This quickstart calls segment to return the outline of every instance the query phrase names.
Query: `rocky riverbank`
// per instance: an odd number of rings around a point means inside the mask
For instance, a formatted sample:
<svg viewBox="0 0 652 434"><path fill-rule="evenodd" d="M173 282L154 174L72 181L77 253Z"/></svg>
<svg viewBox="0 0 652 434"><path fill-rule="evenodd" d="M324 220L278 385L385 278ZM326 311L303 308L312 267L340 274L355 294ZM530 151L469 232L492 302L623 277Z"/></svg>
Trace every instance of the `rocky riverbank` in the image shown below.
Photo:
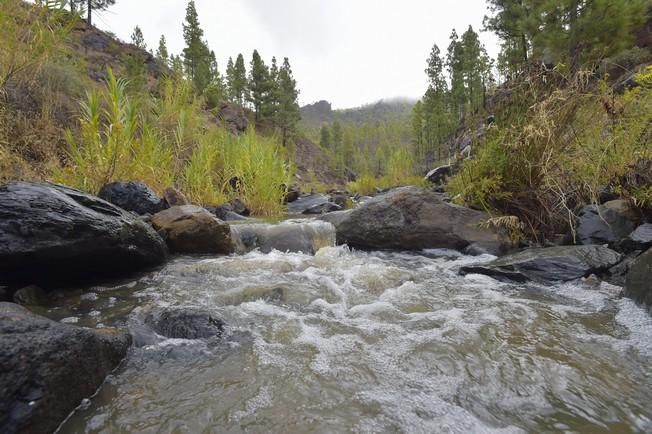
<svg viewBox="0 0 652 434"><path fill-rule="evenodd" d="M266 253L275 249L313 254L336 238L337 243L364 250L404 250L451 249L470 255L491 254L499 257L492 262L460 267L460 274L485 274L499 280L517 282L549 282L599 278L624 286L624 295L652 310L652 225L639 220L623 202L589 207L581 211L576 230L581 244L517 250L502 232L483 226L489 214L453 205L443 194L416 187L401 187L366 200L354 209L339 211L347 202L335 203L332 196L300 195L289 206L296 213L322 213L321 222L268 225L247 222L231 225L216 217L216 210L235 214L246 211L237 203L206 208L188 203L181 193L169 188L161 199L142 183L112 183L101 190L102 199L61 185L15 182L0 187L0 299L28 305L39 304L48 299L48 289L72 282L120 277L163 264L171 254L229 255L257 248ZM91 330L47 320L13 303L0 304L0 327L3 350L0 354L0 383L5 399L1 427L3 432L51 431L86 397L90 396L126 354L132 338L119 330ZM224 324L205 313L182 314L154 313L148 321L168 336L204 334L219 337Z"/></svg>

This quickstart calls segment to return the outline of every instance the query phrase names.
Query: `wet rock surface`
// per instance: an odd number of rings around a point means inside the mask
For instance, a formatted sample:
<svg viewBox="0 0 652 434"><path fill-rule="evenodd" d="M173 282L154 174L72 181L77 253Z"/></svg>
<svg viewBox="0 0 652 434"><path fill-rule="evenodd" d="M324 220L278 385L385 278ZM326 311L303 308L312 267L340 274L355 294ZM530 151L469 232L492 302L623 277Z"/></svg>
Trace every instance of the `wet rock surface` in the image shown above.
<svg viewBox="0 0 652 434"><path fill-rule="evenodd" d="M222 336L224 329L224 325L223 321L210 312L191 308L170 308L148 314L145 319L145 324L149 325L159 334L168 338L189 339L202 339Z"/></svg>
<svg viewBox="0 0 652 434"><path fill-rule="evenodd" d="M39 316L18 305L11 303L0 303L0 391L2 395L0 402L0 431L4 433L38 433L53 432L72 410L76 408L84 398L88 398L95 393L109 373L117 367L126 354L131 342L129 334L114 329L92 330L59 323Z"/></svg>
<svg viewBox="0 0 652 434"><path fill-rule="evenodd" d="M461 251L471 245L495 254L503 252L507 246L502 237L494 231L480 228L479 224L489 218L488 214L444 202L441 195L416 187L402 187L365 201L357 209L328 214L320 219L330 222L336 227L338 243L364 249L387 249L418 250L432 248L447 248Z"/></svg>
<svg viewBox="0 0 652 434"><path fill-rule="evenodd" d="M652 314L652 248L651 248L634 260L630 266L625 281L625 296L631 298L648 309Z"/></svg>
<svg viewBox="0 0 652 434"><path fill-rule="evenodd" d="M154 214L167 208L167 203L145 184L141 182L112 182L112 183L104 185L98 194L98 197L127 211L134 212L139 215Z"/></svg>
<svg viewBox="0 0 652 434"><path fill-rule="evenodd" d="M233 252L234 248L229 225L214 216L203 208L193 205L184 205L170 208L154 215L151 220L152 224L156 230L163 234L166 241L171 250L178 253L205 253L228 254Z"/></svg>
<svg viewBox="0 0 652 434"><path fill-rule="evenodd" d="M321 194L310 194L312 195L303 196L296 200L288 204L288 212L291 214L303 214L307 215L314 214L321 214L341 210L341 206L337 205L336 203L332 202L330 196Z"/></svg>
<svg viewBox="0 0 652 434"><path fill-rule="evenodd" d="M60 185L22 182L13 182L0 187L0 284L11 282L27 284L50 284L107 275L117 275L159 264L167 259L167 249L163 240L149 225L128 212L94 196Z"/></svg>
<svg viewBox="0 0 652 434"><path fill-rule="evenodd" d="M459 274L482 274L490 276L498 280L519 282L536 281L569 281L605 272L622 260L622 255L604 246L558 246L554 247L530 249L503 257L489 263L462 267Z"/></svg>
<svg viewBox="0 0 652 434"><path fill-rule="evenodd" d="M621 206L620 201L612 201L600 206L590 205L583 208L578 215L577 233L578 243L586 245L613 243L629 235L635 228L635 224L626 209Z"/></svg>

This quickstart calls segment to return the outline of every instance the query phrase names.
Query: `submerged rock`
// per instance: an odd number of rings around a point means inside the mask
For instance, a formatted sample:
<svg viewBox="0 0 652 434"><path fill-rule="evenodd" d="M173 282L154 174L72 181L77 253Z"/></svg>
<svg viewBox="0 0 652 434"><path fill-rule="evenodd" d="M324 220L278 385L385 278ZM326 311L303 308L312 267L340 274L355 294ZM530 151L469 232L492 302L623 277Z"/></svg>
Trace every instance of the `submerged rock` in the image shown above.
<svg viewBox="0 0 652 434"><path fill-rule="evenodd" d="M98 197L119 207L127 211L134 212L139 215L154 214L161 211L167 207L166 202L145 184L141 182L113 182L103 186L99 192Z"/></svg>
<svg viewBox="0 0 652 434"><path fill-rule="evenodd" d="M439 248L462 250L472 245L495 254L501 253L508 246L500 235L491 230L480 228L478 225L490 217L485 213L458 206L445 202L440 195L417 187L402 187L363 202L357 209L329 214L320 219L331 222L336 228L338 243L364 249L388 249L417 250Z"/></svg>
<svg viewBox="0 0 652 434"><path fill-rule="evenodd" d="M210 312L188 308L171 308L148 314L145 319L145 324L149 325L159 334L168 338L189 339L201 339L221 336L224 330L224 323Z"/></svg>
<svg viewBox="0 0 652 434"><path fill-rule="evenodd" d="M558 246L554 247L529 249L515 254L508 255L486 264L465 266L460 269L460 274L484 274L502 280L519 282L536 281L569 281L606 271L622 260L622 255L606 247L600 246Z"/></svg>
<svg viewBox="0 0 652 434"><path fill-rule="evenodd" d="M651 248L634 260L630 266L625 281L625 296L631 298L648 309L652 314L652 248Z"/></svg>
<svg viewBox="0 0 652 434"><path fill-rule="evenodd" d="M0 282L34 283L51 285L55 281L68 281L102 275L123 273L162 263L167 258L167 249L163 240L150 226L130 213L96 197L60 185L22 182L14 182L0 187Z"/></svg>
<svg viewBox="0 0 652 434"><path fill-rule="evenodd" d="M592 205L584 207L580 212L578 217L577 232L578 243L585 245L602 244L613 243L629 235L634 230L635 225L630 214L621 201L613 201L600 206Z"/></svg>
<svg viewBox="0 0 652 434"><path fill-rule="evenodd" d="M0 303L0 391L2 395L0 402L0 433L38 433L53 432L66 417L81 403L82 399L91 397L101 385L106 377L125 357L131 341L129 334L115 330L92 330L59 323L39 316L14 303Z"/></svg>
<svg viewBox="0 0 652 434"><path fill-rule="evenodd" d="M310 195L301 197L297 200L288 204L288 212L291 214L321 214L330 212L340 210L340 206L332 202L329 196L321 194L312 194Z"/></svg>
<svg viewBox="0 0 652 434"><path fill-rule="evenodd" d="M186 205L173 207L152 216L151 222L155 229L163 233L171 250L180 253L206 253L229 254L233 252L234 248L229 225L213 216L206 209L193 205Z"/></svg>

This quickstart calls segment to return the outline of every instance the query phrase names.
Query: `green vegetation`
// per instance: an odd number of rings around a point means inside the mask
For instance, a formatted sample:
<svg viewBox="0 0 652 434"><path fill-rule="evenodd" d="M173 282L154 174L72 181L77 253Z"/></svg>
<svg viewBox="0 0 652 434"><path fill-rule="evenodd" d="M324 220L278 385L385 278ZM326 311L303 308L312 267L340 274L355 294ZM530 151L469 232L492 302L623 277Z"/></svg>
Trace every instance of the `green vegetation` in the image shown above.
<svg viewBox="0 0 652 434"><path fill-rule="evenodd" d="M217 205L239 197L256 215L276 215L282 212L285 190L294 174L290 156L275 133L264 137L252 128L241 136L231 135L206 108L218 106L226 92L215 61L215 55L201 39L201 30L191 1L185 29L188 45L183 59L169 54L163 36L160 41L157 57L163 66L169 63L174 69L156 81L147 73L144 36L137 26L132 35L133 50L115 50L117 63L122 65L120 78L108 68L106 82L101 87L86 77L85 66L61 71L62 80L54 80L62 67L71 68L71 63L65 52L78 18L64 10L65 2L47 2L42 5L28 5L18 0L10 0L0 16L2 93L0 100L0 174L1 179L50 179L94 193L105 183L117 180L137 180L145 182L159 192L171 185L177 186L196 203ZM283 116L283 125L278 121L278 133L287 141L297 117L291 115L298 110L296 85L287 58L274 77L279 87L274 116ZM64 124L55 118L58 101L62 98L68 112L78 104L79 120L70 119ZM25 98L38 97L38 106L20 109L25 102L18 99L26 89ZM40 149L41 143L48 144L49 148ZM79 95L82 104L75 103Z"/></svg>

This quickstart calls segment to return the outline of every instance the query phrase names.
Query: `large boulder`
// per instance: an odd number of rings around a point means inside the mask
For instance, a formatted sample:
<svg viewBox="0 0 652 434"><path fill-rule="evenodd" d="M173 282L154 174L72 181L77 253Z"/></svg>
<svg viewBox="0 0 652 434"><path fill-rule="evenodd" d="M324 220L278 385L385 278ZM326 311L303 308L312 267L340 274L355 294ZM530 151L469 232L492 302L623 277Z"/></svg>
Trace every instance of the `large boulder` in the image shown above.
<svg viewBox="0 0 652 434"><path fill-rule="evenodd" d="M67 281L101 275L112 275L160 264L166 260L167 250L164 241L151 227L130 213L98 198L64 186L23 182L13 182L0 187L0 284L9 282L51 284L56 280Z"/></svg>
<svg viewBox="0 0 652 434"><path fill-rule="evenodd" d="M638 303L646 307L652 314L652 247L637 258L630 266L625 282L625 296L633 299Z"/></svg>
<svg viewBox="0 0 652 434"><path fill-rule="evenodd" d="M503 257L486 264L464 266L460 270L460 274L484 274L500 280L520 282L535 281L569 281L605 272L622 260L622 255L606 247L605 246L560 246L530 249Z"/></svg>
<svg viewBox="0 0 652 434"><path fill-rule="evenodd" d="M599 206L591 205L584 207L578 214L577 233L578 243L586 245L614 243L629 235L635 228L634 218L626 207L623 201L612 201Z"/></svg>
<svg viewBox="0 0 652 434"><path fill-rule="evenodd" d="M366 201L356 209L325 215L322 219L332 223L336 228L338 243L364 249L388 249L417 250L433 248L445 248L463 250L472 245L497 255L507 249L507 244L501 235L491 230L481 228L480 224L490 218L488 214L451 204L444 201L441 195L416 187L401 187Z"/></svg>
<svg viewBox="0 0 652 434"><path fill-rule="evenodd" d="M131 342L130 334L115 330L92 330L59 323L39 316L14 303L0 303L0 401L0 433L40 433L53 432L60 424L84 399L92 396L102 384L105 378L125 357Z"/></svg>
<svg viewBox="0 0 652 434"><path fill-rule="evenodd" d="M117 206L127 211L134 212L139 215L154 214L161 211L167 207L165 201L160 197L144 183L131 181L129 182L114 182L104 185L101 189L98 194L100 198Z"/></svg>
<svg viewBox="0 0 652 434"><path fill-rule="evenodd" d="M230 229L228 224L218 219L202 207L192 205L172 207L152 216L151 222L155 229L164 236L171 250L180 253L204 253L231 254L234 250Z"/></svg>
<svg viewBox="0 0 652 434"><path fill-rule="evenodd" d="M224 330L224 325L223 321L210 312L191 308L168 308L160 311L150 312L145 319L145 324L149 325L157 333L168 338L189 339L201 339L221 336Z"/></svg>
<svg viewBox="0 0 652 434"><path fill-rule="evenodd" d="M332 202L330 197L328 195L318 194L311 194L309 195L300 197L299 199L288 204L288 213L293 214L321 214L341 210L340 206Z"/></svg>

